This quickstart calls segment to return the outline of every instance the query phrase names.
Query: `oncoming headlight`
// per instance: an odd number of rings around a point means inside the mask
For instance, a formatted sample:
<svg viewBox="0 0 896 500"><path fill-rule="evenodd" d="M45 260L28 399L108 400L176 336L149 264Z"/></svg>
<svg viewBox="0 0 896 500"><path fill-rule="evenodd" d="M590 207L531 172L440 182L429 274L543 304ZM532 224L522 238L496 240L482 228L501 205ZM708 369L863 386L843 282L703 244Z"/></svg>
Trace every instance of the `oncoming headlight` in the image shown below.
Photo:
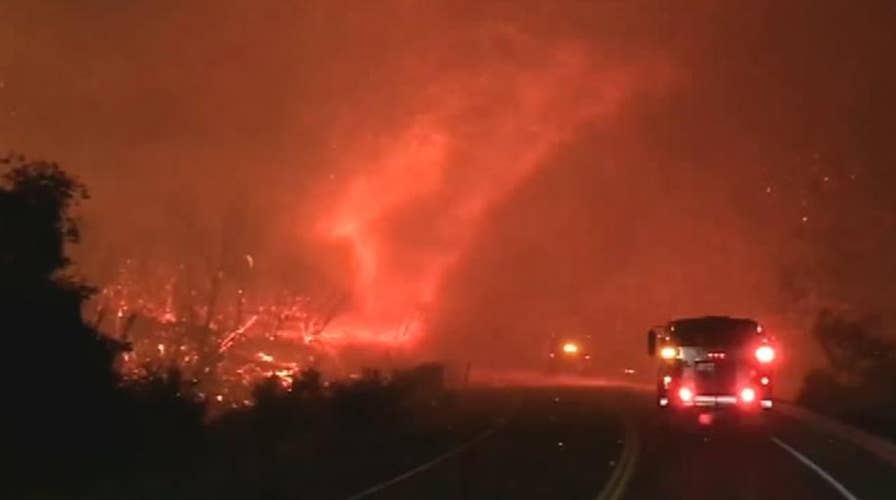
<svg viewBox="0 0 896 500"><path fill-rule="evenodd" d="M670 360L676 358L678 355L678 348L671 346L663 346L660 351L660 356L664 359Z"/></svg>
<svg viewBox="0 0 896 500"><path fill-rule="evenodd" d="M574 343L570 342L563 344L563 351L568 354L573 354L577 353L579 349L577 345Z"/></svg>

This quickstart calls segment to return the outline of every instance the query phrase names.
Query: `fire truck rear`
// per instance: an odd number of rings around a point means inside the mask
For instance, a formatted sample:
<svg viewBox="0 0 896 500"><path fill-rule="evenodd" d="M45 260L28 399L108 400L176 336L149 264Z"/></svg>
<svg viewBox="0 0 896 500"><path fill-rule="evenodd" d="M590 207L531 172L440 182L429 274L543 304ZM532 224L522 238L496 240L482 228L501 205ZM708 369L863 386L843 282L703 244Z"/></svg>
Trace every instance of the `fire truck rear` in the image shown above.
<svg viewBox="0 0 896 500"><path fill-rule="evenodd" d="M658 359L657 386L657 406L680 411L695 410L700 412L700 419L711 418L715 411L725 409L738 412L750 412L760 409L767 410L773 407L774 368L776 364L777 348L772 337L755 320L714 316L676 320L648 331L648 354Z"/></svg>

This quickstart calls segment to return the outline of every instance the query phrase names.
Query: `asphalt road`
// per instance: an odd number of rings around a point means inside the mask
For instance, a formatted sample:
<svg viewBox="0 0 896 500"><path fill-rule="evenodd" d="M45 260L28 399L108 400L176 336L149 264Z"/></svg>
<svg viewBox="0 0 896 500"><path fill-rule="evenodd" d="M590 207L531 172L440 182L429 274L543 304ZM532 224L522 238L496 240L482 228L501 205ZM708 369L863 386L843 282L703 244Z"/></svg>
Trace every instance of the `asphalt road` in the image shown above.
<svg viewBox="0 0 896 500"><path fill-rule="evenodd" d="M827 435L805 423L770 411L762 422L743 423L723 422L707 426L690 426L668 421L645 392L608 388L560 388L545 387L534 389L494 389L497 412L495 428L472 441L394 478L387 478L354 498L387 499L677 499L863 499L896 499L896 469L858 448Z"/></svg>

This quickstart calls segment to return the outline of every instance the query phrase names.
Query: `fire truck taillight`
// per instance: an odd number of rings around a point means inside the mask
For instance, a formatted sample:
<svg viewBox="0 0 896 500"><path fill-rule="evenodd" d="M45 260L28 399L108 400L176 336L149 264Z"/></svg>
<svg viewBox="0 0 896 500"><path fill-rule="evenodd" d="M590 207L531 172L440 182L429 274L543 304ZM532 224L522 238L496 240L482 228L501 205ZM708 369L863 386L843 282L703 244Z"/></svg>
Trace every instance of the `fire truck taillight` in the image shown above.
<svg viewBox="0 0 896 500"><path fill-rule="evenodd" d="M766 345L762 345L756 349L755 354L756 359L761 363L769 363L774 360L775 356L775 350L770 346Z"/></svg>
<svg viewBox="0 0 896 500"><path fill-rule="evenodd" d="M693 397L693 392L690 388L686 387L681 387L678 392L678 395L682 402L690 402Z"/></svg>
<svg viewBox="0 0 896 500"><path fill-rule="evenodd" d="M664 359L670 360L675 358L678 354L678 348L670 346L664 346L660 351L660 356Z"/></svg>
<svg viewBox="0 0 896 500"><path fill-rule="evenodd" d="M756 394L754 389L748 387L741 390L740 397L742 402L747 404L751 403L755 400Z"/></svg>

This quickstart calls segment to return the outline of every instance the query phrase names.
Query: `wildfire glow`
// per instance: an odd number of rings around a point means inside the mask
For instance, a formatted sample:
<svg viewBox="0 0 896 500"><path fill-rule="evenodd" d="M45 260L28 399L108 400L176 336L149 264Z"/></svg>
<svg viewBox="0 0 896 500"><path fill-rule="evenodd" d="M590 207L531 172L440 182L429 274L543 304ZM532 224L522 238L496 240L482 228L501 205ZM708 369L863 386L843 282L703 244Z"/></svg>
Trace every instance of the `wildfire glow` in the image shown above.
<svg viewBox="0 0 896 500"><path fill-rule="evenodd" d="M584 124L612 117L633 91L653 85L635 76L657 70L634 65L596 63L578 44L557 42L546 45L507 26L492 34L538 63L517 67L512 64L490 71L488 79L461 69L439 71L439 78L423 92L407 96L408 118L386 130L371 131L360 139L334 139L335 171L345 175L331 178L338 186L327 186L321 202L325 208L314 229L320 240L348 246L356 271L352 285L352 308L334 319L329 331L365 331L364 337L393 336L400 330L409 343L426 334L417 318L425 316L437 298L446 271L467 249L485 214L536 171L547 154Z"/></svg>
<svg viewBox="0 0 896 500"><path fill-rule="evenodd" d="M175 367L206 394L225 394L227 401L242 402L259 379L276 377L288 385L297 373L313 367L338 378L358 369L421 355L438 322L434 318L443 296L446 273L466 254L491 212L548 163L546 159L584 127L613 120L634 93L653 90L669 71L656 57L617 57L614 52L572 39L545 39L509 23L481 26L447 44L464 43L471 32L477 47L505 47L490 54L487 72L480 61L436 65L413 56L390 60L384 74L421 73L421 85L404 85L385 108L375 92L344 96L345 114L334 107L321 114L333 117L320 129L320 150L312 152L313 162L284 161L283 188L262 186L248 195L248 205L266 207L247 210L246 227L239 227L220 205L202 214L202 236L194 228L169 236L167 246L189 251L209 241L233 243L218 257L183 255L165 247L166 263L142 255L122 262L118 277L102 284L93 320L100 331L133 347L120 365L127 376L137 377ZM289 195L282 205L255 203L271 194ZM219 221L221 235L207 228L210 219ZM165 357L158 344L179 355ZM566 353L578 353L579 345L565 346ZM506 58L505 48L520 57Z"/></svg>

